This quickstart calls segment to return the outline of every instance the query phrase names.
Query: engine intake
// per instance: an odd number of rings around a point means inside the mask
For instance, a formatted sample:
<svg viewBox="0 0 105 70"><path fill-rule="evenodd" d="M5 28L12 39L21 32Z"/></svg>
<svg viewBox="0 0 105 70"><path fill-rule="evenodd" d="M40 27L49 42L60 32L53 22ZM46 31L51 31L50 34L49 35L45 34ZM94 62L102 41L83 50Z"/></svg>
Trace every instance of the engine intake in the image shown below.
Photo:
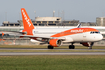
<svg viewBox="0 0 105 70"><path fill-rule="evenodd" d="M61 40L57 39L51 39L49 42L50 45L54 47L58 47L61 46L62 42Z"/></svg>

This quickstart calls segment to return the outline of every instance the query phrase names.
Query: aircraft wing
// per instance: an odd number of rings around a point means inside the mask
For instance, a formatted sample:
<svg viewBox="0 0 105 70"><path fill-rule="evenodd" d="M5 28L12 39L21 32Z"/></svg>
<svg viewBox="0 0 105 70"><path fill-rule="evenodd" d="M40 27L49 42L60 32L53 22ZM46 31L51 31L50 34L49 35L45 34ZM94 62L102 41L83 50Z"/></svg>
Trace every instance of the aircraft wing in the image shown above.
<svg viewBox="0 0 105 70"><path fill-rule="evenodd" d="M4 32L0 32L0 34L4 34L2 35L7 34L16 36L25 37L38 38L51 39L60 39L65 40L65 38L63 37L52 37L48 36L50 37L46 36L39 36L27 35L22 35L27 33L26 32L22 32L12 31L2 31Z"/></svg>
<svg viewBox="0 0 105 70"><path fill-rule="evenodd" d="M47 42L51 39L58 39L63 41L61 42L67 42L65 43L69 42L67 43L73 42L73 39L71 37L67 36L60 37L56 37L44 36L38 36L26 35L21 35L21 37L28 37L35 40L37 39L37 41L44 42ZM44 40L45 41L43 41L43 40Z"/></svg>
<svg viewBox="0 0 105 70"><path fill-rule="evenodd" d="M47 41L51 39L59 39L63 41L64 42L73 42L72 38L66 36L65 38L65 36L61 37L56 37L44 36L40 35L42 36L38 36L34 35L36 36L30 35L22 35L27 33L25 32L20 32L12 31L9 31L5 32L1 32L2 35L7 34L15 36L19 36L20 38L24 37L28 37L32 39L38 39L38 41L41 41L42 39L46 39Z"/></svg>
<svg viewBox="0 0 105 70"><path fill-rule="evenodd" d="M21 32L13 31L3 31L1 32L0 33L0 34L4 34L15 35L15 36L21 34L19 35L26 34L25 32Z"/></svg>
<svg viewBox="0 0 105 70"><path fill-rule="evenodd" d="M27 37L34 38L38 38L51 39L58 39L65 40L65 37L56 37L44 36L38 36L26 35L20 35L21 37ZM19 36L19 35L18 35L18 36Z"/></svg>

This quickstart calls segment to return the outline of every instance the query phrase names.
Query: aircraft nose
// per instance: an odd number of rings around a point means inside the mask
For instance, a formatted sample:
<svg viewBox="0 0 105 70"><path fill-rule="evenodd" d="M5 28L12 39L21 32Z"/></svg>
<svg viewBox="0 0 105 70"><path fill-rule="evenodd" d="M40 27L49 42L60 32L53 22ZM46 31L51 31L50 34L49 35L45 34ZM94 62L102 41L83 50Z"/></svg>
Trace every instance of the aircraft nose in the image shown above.
<svg viewBox="0 0 105 70"><path fill-rule="evenodd" d="M98 40L102 40L103 38L104 37L100 34L98 37Z"/></svg>

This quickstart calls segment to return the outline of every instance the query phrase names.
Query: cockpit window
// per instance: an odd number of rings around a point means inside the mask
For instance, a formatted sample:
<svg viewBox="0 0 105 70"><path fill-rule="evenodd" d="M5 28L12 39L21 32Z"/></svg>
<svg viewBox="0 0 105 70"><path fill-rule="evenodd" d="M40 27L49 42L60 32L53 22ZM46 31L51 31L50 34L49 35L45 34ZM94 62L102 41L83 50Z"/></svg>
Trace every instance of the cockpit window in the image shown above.
<svg viewBox="0 0 105 70"><path fill-rule="evenodd" d="M90 34L100 34L100 32L96 31L91 31Z"/></svg>

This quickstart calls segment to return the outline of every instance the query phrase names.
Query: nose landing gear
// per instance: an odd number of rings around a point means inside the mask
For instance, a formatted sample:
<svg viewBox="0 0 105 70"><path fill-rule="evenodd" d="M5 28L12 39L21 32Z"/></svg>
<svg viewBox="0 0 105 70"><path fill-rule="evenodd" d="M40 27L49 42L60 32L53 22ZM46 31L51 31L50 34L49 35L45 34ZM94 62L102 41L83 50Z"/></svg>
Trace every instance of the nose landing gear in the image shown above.
<svg viewBox="0 0 105 70"><path fill-rule="evenodd" d="M88 49L92 49L92 47L94 44L94 42L91 42L89 47L88 48Z"/></svg>

